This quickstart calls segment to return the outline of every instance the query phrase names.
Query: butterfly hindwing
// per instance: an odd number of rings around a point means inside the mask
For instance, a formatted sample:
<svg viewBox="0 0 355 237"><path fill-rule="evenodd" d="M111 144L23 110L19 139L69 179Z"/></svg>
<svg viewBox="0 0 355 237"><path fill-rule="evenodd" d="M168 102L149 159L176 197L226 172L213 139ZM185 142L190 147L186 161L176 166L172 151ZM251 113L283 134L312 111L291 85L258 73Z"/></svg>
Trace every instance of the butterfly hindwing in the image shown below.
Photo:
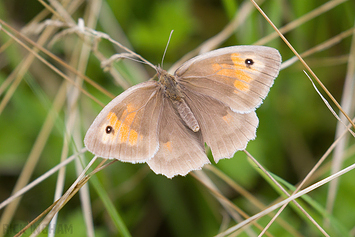
<svg viewBox="0 0 355 237"><path fill-rule="evenodd" d="M186 100L197 119L200 126L204 141L211 149L213 157L216 163L223 158L231 158L236 151L245 149L248 142L256 137L256 131L258 124L258 119L255 112L245 113L243 114L232 111L229 107L217 100L211 97L196 93L192 93L186 89Z"/></svg>
<svg viewBox="0 0 355 237"><path fill-rule="evenodd" d="M186 126L174 108L170 100L166 98L163 98L162 111L162 117L159 123L159 150L154 157L147 162L151 169L158 174L163 174L168 177L171 178L176 175L185 175L193 170L201 169L204 164L210 163L205 153L204 144L201 132L194 132Z"/></svg>

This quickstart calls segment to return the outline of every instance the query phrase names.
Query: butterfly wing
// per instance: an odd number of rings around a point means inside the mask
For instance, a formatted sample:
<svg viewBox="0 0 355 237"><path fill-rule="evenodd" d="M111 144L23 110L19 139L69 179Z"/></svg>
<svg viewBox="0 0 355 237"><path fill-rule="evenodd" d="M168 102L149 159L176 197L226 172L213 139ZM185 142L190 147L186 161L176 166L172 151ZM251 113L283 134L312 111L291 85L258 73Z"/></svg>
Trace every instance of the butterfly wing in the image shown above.
<svg viewBox="0 0 355 237"><path fill-rule="evenodd" d="M202 136L201 132L194 132L186 126L174 108L172 103L168 98L164 97L163 100L163 107L162 116L159 125L159 149L155 156L147 162L147 163L154 172L158 174L162 174L170 178L176 175L185 175L193 170L201 169L204 164L210 163L205 153L204 143L202 140Z"/></svg>
<svg viewBox="0 0 355 237"><path fill-rule="evenodd" d="M145 82L130 88L110 102L99 114L87 132L84 142L89 151L99 156L109 158L116 158L122 161L133 162L146 162L155 173L163 174L170 178L176 175L185 175L192 170L199 169L209 161L204 151L204 141L210 146L216 162L221 158L230 157L238 150L244 149L248 141L255 138L255 132L258 125L258 120L254 111L266 96L280 68L281 58L277 50L261 46L236 46L213 51L191 59L181 66L175 73L175 77L182 89L186 102L191 109L201 128L198 132L194 132L186 126L170 100L164 95L158 82L152 81Z"/></svg>
<svg viewBox="0 0 355 237"><path fill-rule="evenodd" d="M253 140L256 136L256 131L258 124L258 119L255 112L245 113L244 114L235 112L229 107L220 101L208 96L186 90L185 89L186 101L199 123L202 133L203 139L211 149L216 164L221 158L231 158L236 151L245 149L249 140Z"/></svg>
<svg viewBox="0 0 355 237"><path fill-rule="evenodd" d="M178 81L184 86L194 92L204 94L212 97L222 102L230 107L233 111L243 113L254 111L261 103L268 93L280 69L281 59L279 52L275 49L263 46L233 46L212 51L189 60L176 70L175 75Z"/></svg>
<svg viewBox="0 0 355 237"><path fill-rule="evenodd" d="M156 81L148 81L132 87L122 93L110 102L100 113L96 118L88 130L84 140L85 145L89 151L98 156L106 158L115 158L122 161L134 163L139 162L145 162L154 156L159 147L158 140L158 123L161 113L161 107L162 97L159 93L159 87Z"/></svg>

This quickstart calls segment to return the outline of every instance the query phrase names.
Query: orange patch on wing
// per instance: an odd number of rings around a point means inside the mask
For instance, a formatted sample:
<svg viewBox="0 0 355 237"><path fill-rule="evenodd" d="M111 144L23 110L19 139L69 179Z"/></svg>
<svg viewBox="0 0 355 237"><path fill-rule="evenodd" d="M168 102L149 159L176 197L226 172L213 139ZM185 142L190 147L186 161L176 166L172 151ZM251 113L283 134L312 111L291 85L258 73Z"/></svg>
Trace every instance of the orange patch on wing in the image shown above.
<svg viewBox="0 0 355 237"><path fill-rule="evenodd" d="M231 115L229 114L226 115L221 118L225 121L225 122L230 123L231 119Z"/></svg>
<svg viewBox="0 0 355 237"><path fill-rule="evenodd" d="M130 145L135 145L138 141L138 132L136 130L132 129L131 128L131 124L132 124L137 112L131 112L135 110L135 109L131 104L127 104L127 108L122 114L119 120L114 112L110 112L107 117L109 121L109 125L113 127L114 131L113 135L116 137L118 134L118 142L123 143L127 142L127 140ZM140 138L142 138L142 136L139 137Z"/></svg>
<svg viewBox="0 0 355 237"><path fill-rule="evenodd" d="M228 64L213 64L212 67L214 71L215 72L219 75L220 75L233 78L238 78L238 79L249 83L250 82L253 80L252 77L246 72L242 70L250 70L250 69L244 66L244 61L243 64L238 64L234 61L233 60L234 65L232 66ZM240 59L241 61L244 59Z"/></svg>
<svg viewBox="0 0 355 237"><path fill-rule="evenodd" d="M119 139L120 143L124 143L128 141L129 144L133 146L134 145L137 143L138 139L138 134L135 130L131 129L130 128L130 127L125 124L121 124L119 135Z"/></svg>
<svg viewBox="0 0 355 237"><path fill-rule="evenodd" d="M132 145L132 146L136 144L138 140L138 134L135 130L131 130L129 137L129 144Z"/></svg>
<svg viewBox="0 0 355 237"><path fill-rule="evenodd" d="M234 65L242 69L246 69L247 68L245 64L245 59L244 59L239 56L241 55L237 53L233 53L232 55L231 53L231 60L232 60Z"/></svg>
<svg viewBox="0 0 355 237"><path fill-rule="evenodd" d="M234 84L234 87L241 91L248 91L249 89L249 85L246 83L241 81L235 80L233 84ZM236 90L233 92L237 93L240 91L236 91Z"/></svg>
<svg viewBox="0 0 355 237"><path fill-rule="evenodd" d="M172 142L170 141L167 142L162 145L170 152L172 151Z"/></svg>
<svg viewBox="0 0 355 237"><path fill-rule="evenodd" d="M126 109L121 116L120 120L125 124L129 125L129 127L132 123L134 119L137 112L131 112L135 110L135 108L130 104L128 104Z"/></svg>
<svg viewBox="0 0 355 237"><path fill-rule="evenodd" d="M243 70L251 70L245 66L245 64L244 59L240 58L239 54L235 53L231 55L232 62L233 60L233 65L227 64L217 64L219 63L212 64L213 71L218 75L224 76L232 79L228 82L224 82L227 83L233 83L233 85L237 90L234 91L234 93L238 93L240 91L247 91L251 88L249 84L253 79L248 73ZM222 79L225 80L227 79Z"/></svg>
<svg viewBox="0 0 355 237"><path fill-rule="evenodd" d="M118 121L118 119L115 113L111 112L107 115L107 119L109 120L109 125L113 127L114 129L116 125L116 124Z"/></svg>
<svg viewBox="0 0 355 237"><path fill-rule="evenodd" d="M250 82L254 79L253 78L245 72L240 70L236 70L237 72L237 76L236 76L238 79L249 83Z"/></svg>
<svg viewBox="0 0 355 237"><path fill-rule="evenodd" d="M220 75L230 77L237 77L237 70L233 69L222 69L218 71L217 74Z"/></svg>
<svg viewBox="0 0 355 237"><path fill-rule="evenodd" d="M216 72L222 69L221 65L217 63L213 64L212 65L213 71Z"/></svg>

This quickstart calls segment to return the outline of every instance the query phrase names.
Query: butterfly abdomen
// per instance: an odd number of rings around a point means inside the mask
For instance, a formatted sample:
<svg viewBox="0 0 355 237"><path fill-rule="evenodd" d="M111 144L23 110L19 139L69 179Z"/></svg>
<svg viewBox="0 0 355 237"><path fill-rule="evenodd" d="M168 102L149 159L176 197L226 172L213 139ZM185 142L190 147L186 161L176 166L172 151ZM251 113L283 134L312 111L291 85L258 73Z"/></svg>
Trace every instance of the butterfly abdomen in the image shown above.
<svg viewBox="0 0 355 237"><path fill-rule="evenodd" d="M186 103L184 99L184 97L181 91L182 90L179 84L176 80L175 77L164 70L160 69L159 71L158 69L159 80L158 82L161 86L164 92L164 95L171 101L181 118L190 129L195 132L199 131L200 128L198 123L194 115L189 107Z"/></svg>
<svg viewBox="0 0 355 237"><path fill-rule="evenodd" d="M180 116L185 123L192 131L197 132L198 132L200 128L198 123L195 117L190 108L186 103L184 99L181 99L181 101L173 101L173 103Z"/></svg>

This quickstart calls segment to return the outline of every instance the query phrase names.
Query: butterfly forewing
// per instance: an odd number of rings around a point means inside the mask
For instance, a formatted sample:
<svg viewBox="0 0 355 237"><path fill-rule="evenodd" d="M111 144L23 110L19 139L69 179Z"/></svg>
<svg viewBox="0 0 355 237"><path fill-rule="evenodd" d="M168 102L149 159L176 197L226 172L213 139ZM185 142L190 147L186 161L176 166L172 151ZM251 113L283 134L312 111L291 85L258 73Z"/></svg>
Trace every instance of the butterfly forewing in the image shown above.
<svg viewBox="0 0 355 237"><path fill-rule="evenodd" d="M159 125L159 150L154 157L147 162L150 167L155 173L164 175L170 178L176 175L184 175L193 170L201 169L204 164L210 163L205 153L204 144L201 132L194 132L189 128L185 124L173 106L172 102L164 96L162 105L163 107L162 116Z"/></svg>
<svg viewBox="0 0 355 237"><path fill-rule="evenodd" d="M159 87L155 81L149 81L132 87L121 94L113 100L102 110L93 123L86 134L84 142L89 151L99 156L107 158L116 158L122 161L133 162L144 162L150 159L158 151L158 123L161 113L162 96L157 96L157 92Z"/></svg>
<svg viewBox="0 0 355 237"><path fill-rule="evenodd" d="M195 92L207 95L219 100L230 107L234 111L243 113L253 111L262 103L279 71L281 60L280 54L275 49L263 46L235 46L213 51L194 58L188 61L179 68L175 73L177 79L181 84Z"/></svg>

